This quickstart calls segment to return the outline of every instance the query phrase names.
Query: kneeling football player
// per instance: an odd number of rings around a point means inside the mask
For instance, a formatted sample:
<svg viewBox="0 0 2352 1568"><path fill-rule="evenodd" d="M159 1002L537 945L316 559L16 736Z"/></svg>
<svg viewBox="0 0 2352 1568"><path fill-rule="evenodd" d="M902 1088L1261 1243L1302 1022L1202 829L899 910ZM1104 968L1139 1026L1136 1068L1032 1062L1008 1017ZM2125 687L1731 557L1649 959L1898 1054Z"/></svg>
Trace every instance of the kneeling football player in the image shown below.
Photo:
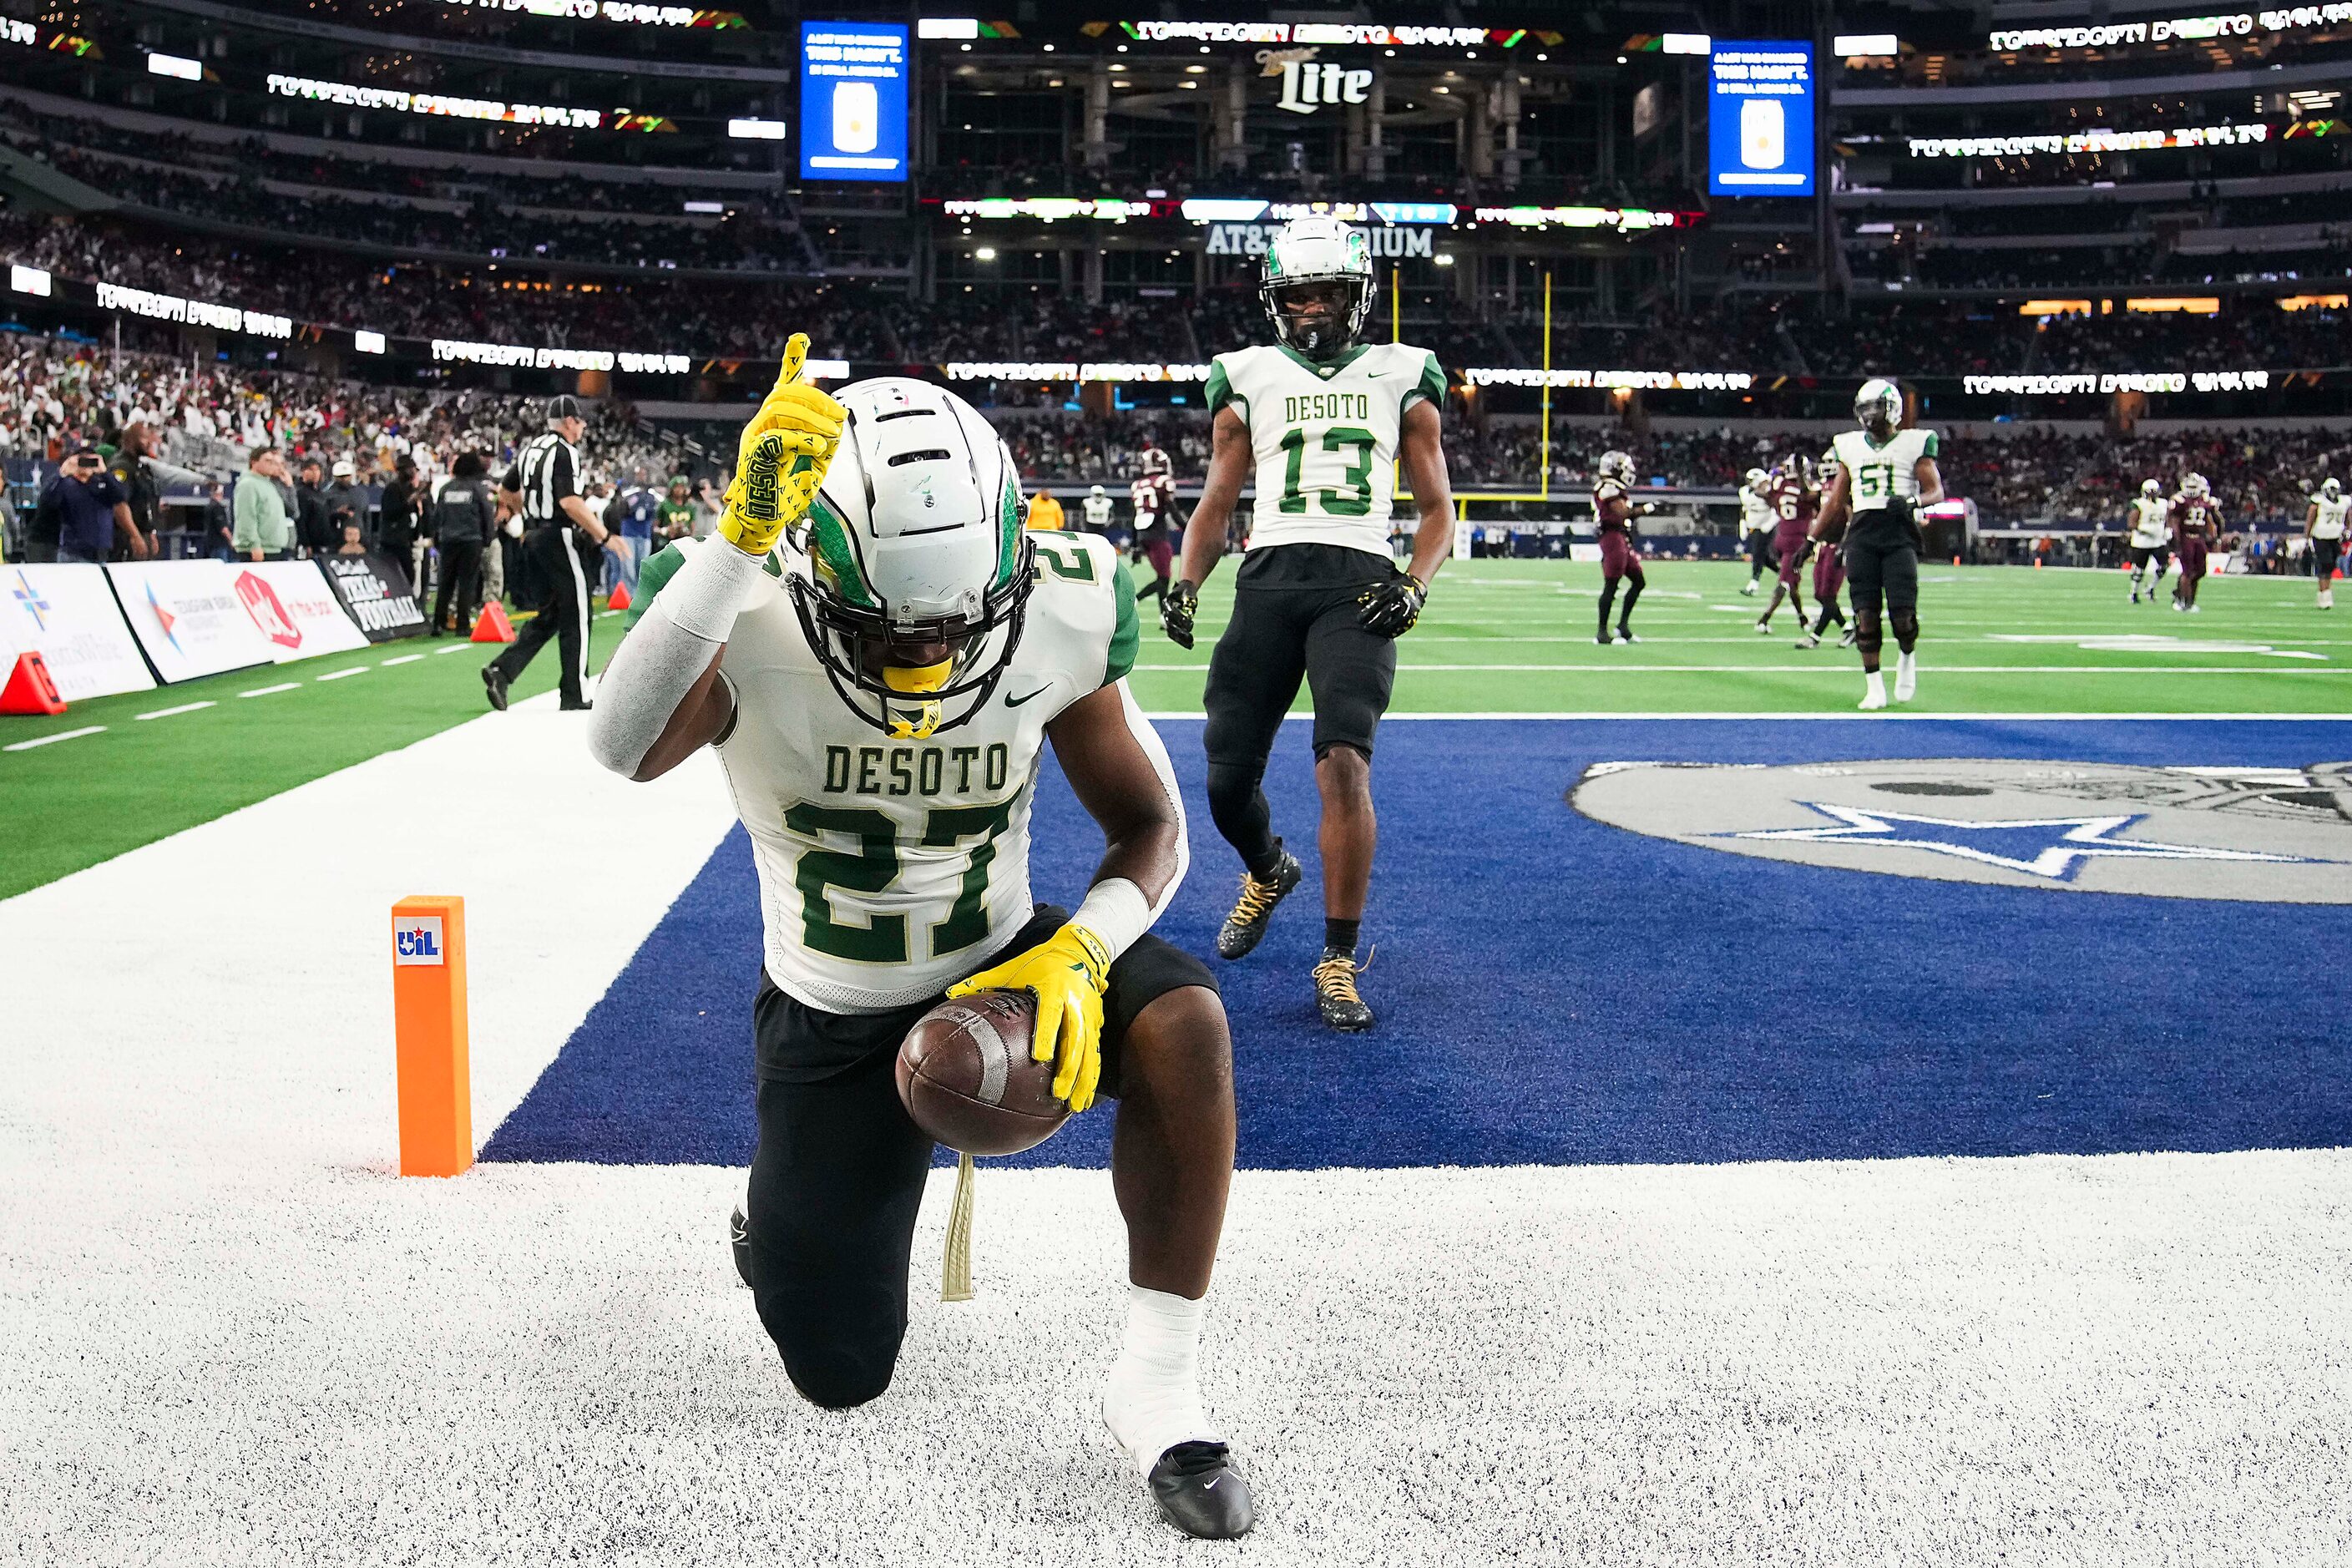
<svg viewBox="0 0 2352 1568"><path fill-rule="evenodd" d="M736 1257L793 1383L813 1404L844 1409L877 1398L889 1384L907 1322L910 1242L934 1148L897 1097L896 1053L913 1024L945 996L983 989L1029 990L1037 1001L1036 1059L1056 1061L1054 1093L1079 1112L1100 1092L1118 1098L1111 1179L1128 1229L1131 1289L1124 1346L1103 1391L1103 1418L1169 1520L1194 1536L1235 1537L1253 1523L1252 1499L1203 1408L1194 1372L1202 1310L1225 1206L1235 1142L1230 1042L1215 984L1205 966L1148 931L1181 881L1187 858L1181 798L1164 750L1127 689L1137 639L1131 587L1112 547L1097 536L1025 533L1012 458L980 414L944 388L895 377L855 383L835 400L795 382L806 341L795 336L781 379L742 436L737 477L715 536L655 557L641 580L644 611L604 676L591 735L600 763L639 780L658 776L706 744L717 749L754 850L765 923L765 964L754 1011L759 1136ZM1034 784L1047 743L1108 847L1075 912L1031 903L1028 866Z"/></svg>

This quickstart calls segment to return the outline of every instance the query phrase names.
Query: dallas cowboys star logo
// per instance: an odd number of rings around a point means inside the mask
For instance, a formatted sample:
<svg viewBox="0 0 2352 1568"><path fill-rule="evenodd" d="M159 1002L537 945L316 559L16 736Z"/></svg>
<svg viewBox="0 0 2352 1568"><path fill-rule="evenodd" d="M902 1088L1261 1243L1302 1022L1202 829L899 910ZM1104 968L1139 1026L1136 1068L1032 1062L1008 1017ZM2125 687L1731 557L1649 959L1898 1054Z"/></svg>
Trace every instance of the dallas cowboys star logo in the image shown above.
<svg viewBox="0 0 2352 1568"><path fill-rule="evenodd" d="M2099 858L2244 862L2303 863L2305 858L2115 837L2147 814L2098 816L1965 820L1887 812L1819 802L1795 802L1835 820L1838 826L1735 833L1724 837L1752 840L1834 842L1915 849L1979 862L2057 881L2071 881L2084 861Z"/></svg>

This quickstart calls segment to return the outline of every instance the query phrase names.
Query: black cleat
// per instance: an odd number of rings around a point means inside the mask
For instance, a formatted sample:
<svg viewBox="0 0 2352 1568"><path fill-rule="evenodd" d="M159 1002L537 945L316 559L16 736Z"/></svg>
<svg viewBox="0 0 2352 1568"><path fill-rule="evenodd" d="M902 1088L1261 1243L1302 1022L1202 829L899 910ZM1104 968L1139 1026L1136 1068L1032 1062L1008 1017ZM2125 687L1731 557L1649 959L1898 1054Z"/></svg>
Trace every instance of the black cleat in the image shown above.
<svg viewBox="0 0 2352 1568"><path fill-rule="evenodd" d="M1370 964L1358 964L1351 954L1327 948L1312 972L1321 1017L1326 1026L1343 1032L1360 1032L1370 1028L1375 1021L1373 1014L1359 994L1355 980Z"/></svg>
<svg viewBox="0 0 2352 1568"><path fill-rule="evenodd" d="M1244 870L1236 903L1217 935L1216 945L1221 958L1236 961L1249 953L1261 942L1274 909L1299 883L1304 871L1297 858L1284 850L1272 876L1262 880Z"/></svg>
<svg viewBox="0 0 2352 1568"><path fill-rule="evenodd" d="M747 1216L740 1205L731 1211L730 1222L730 1243L735 1267L744 1287L752 1288L751 1267Z"/></svg>
<svg viewBox="0 0 2352 1568"><path fill-rule="evenodd" d="M1239 1538L1255 1524L1254 1500L1246 1482L1232 1467L1229 1447L1222 1442L1187 1441L1168 1448L1149 1474L1149 1487L1161 1513L1174 1527L1195 1538L1217 1540Z"/></svg>
<svg viewBox="0 0 2352 1568"><path fill-rule="evenodd" d="M481 676L487 690L488 699L492 709L500 711L507 710L509 704L508 695L509 682L494 663L482 668Z"/></svg>

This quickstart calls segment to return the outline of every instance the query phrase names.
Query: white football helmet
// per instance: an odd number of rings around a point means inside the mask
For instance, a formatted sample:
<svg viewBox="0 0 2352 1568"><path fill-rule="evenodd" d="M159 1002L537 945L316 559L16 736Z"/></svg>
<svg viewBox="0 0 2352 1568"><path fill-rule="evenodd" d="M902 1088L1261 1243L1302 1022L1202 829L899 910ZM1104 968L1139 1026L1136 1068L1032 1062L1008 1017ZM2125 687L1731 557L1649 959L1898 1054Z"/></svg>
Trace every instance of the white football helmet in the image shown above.
<svg viewBox="0 0 2352 1568"><path fill-rule="evenodd" d="M1593 471L1596 479L1613 481L1630 488L1635 481L1636 477L1633 460L1630 454L1620 450L1612 449L1603 453L1596 462Z"/></svg>
<svg viewBox="0 0 2352 1568"><path fill-rule="evenodd" d="M2162 489L2160 481L2153 477L2145 480L2140 488L2141 496L2151 499L2161 498Z"/></svg>
<svg viewBox="0 0 2352 1568"><path fill-rule="evenodd" d="M2324 479L2320 487L2320 492L2323 497L2332 501L2339 498L2341 490L2340 482L2332 477Z"/></svg>
<svg viewBox="0 0 2352 1568"><path fill-rule="evenodd" d="M1376 279L1364 235L1341 220L1324 214L1295 217L1281 228L1269 244L1263 262L1260 298L1280 342L1310 359L1326 360L1344 353L1359 340L1371 304ZM1284 308L1285 294L1312 285L1338 285L1349 291L1339 317L1319 314L1304 317Z"/></svg>
<svg viewBox="0 0 2352 1568"><path fill-rule="evenodd" d="M1140 455L1141 475L1146 478L1172 474L1172 463L1168 454L1155 446L1145 448Z"/></svg>
<svg viewBox="0 0 2352 1568"><path fill-rule="evenodd" d="M1752 490L1760 490L1769 479L1769 474L1767 469L1759 467L1752 467L1747 470L1745 478L1746 487Z"/></svg>
<svg viewBox="0 0 2352 1568"><path fill-rule="evenodd" d="M804 522L795 530L787 587L806 637L839 696L867 722L895 738L923 738L964 723L985 703L1019 644L1033 574L1034 547L1022 526L1022 493L1013 456L986 420L960 396L936 384L907 378L879 377L851 384L835 395L848 411L839 448Z"/></svg>
<svg viewBox="0 0 2352 1568"><path fill-rule="evenodd" d="M2201 499L2210 495L2210 484L2201 473L2191 472L2183 479L2180 489L2181 494L2186 497Z"/></svg>
<svg viewBox="0 0 2352 1568"><path fill-rule="evenodd" d="M1100 499L1106 497L1106 490L1104 486L1098 483L1090 486L1089 499Z"/></svg>
<svg viewBox="0 0 2352 1568"><path fill-rule="evenodd" d="M1864 383L1856 395L1853 406L1855 416L1864 429L1874 434L1882 428L1891 430L1899 427L1903 413L1903 401L1900 388L1891 380L1874 378Z"/></svg>

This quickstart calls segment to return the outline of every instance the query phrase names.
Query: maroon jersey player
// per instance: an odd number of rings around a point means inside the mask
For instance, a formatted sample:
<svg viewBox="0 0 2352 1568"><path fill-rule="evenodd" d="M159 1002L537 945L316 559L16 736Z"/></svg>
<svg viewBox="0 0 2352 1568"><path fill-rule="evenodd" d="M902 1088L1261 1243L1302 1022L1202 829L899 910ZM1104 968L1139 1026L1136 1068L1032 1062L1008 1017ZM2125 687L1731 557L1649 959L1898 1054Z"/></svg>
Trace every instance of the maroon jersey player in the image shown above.
<svg viewBox="0 0 2352 1568"><path fill-rule="evenodd" d="M1819 500L1802 458L1790 458L1774 466L1763 493L1773 520L1773 550L1779 563L1779 576L1770 600L1756 626L1759 634L1769 634L1771 617L1785 598L1791 605L1800 627L1803 627L1805 613L1801 584L1806 552L1804 548Z"/></svg>
<svg viewBox="0 0 2352 1568"><path fill-rule="evenodd" d="M2203 475L2192 472L2185 477L2169 507L2175 553L2179 571L2173 596L2174 609L2198 614L2197 591L2206 572L2209 546L2220 536L2221 512Z"/></svg>
<svg viewBox="0 0 2352 1568"><path fill-rule="evenodd" d="M1591 499L1598 528L1604 586L1599 605L1598 642L1602 645L1640 641L1630 629L1630 616L1645 585L1645 574L1633 542L1633 519L1654 509L1646 503L1637 509L1629 498L1635 477L1633 458L1623 451L1606 451L1595 465ZM1613 638L1609 617L1622 580L1630 584Z"/></svg>
<svg viewBox="0 0 2352 1568"><path fill-rule="evenodd" d="M1155 581L1136 592L1136 600L1153 596L1164 603L1171 583L1175 530L1175 492L1171 461L1164 451L1153 446L1141 453L1141 473L1130 486L1130 499L1134 513L1134 546L1136 554L1151 562Z"/></svg>

